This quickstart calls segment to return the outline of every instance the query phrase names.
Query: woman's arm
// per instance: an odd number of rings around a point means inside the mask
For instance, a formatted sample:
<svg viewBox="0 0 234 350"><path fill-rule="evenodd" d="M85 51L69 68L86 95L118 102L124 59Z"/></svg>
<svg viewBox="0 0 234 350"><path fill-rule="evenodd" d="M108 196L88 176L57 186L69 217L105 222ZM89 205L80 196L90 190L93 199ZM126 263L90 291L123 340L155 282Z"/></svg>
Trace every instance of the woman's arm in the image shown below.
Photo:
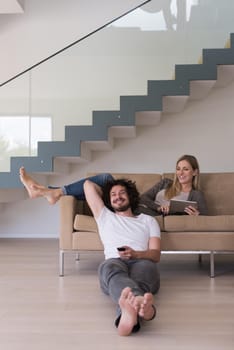
<svg viewBox="0 0 234 350"><path fill-rule="evenodd" d="M202 215L208 215L208 210L205 197L202 191L196 190L192 190L189 195L188 200L195 201L197 202L198 206L198 210L201 216Z"/></svg>
<svg viewBox="0 0 234 350"><path fill-rule="evenodd" d="M152 187L141 195L140 198L140 206L142 206L158 212L160 205L156 203L155 202L156 197L157 193L163 189L167 188L172 182L172 180L166 178L157 183Z"/></svg>

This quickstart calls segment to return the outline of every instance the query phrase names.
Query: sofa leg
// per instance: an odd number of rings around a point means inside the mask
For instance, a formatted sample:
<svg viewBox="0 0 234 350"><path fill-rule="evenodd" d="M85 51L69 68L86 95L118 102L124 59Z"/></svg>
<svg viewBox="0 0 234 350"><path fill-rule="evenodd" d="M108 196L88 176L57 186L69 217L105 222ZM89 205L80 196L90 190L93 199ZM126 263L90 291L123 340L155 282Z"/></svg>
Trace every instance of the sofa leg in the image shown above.
<svg viewBox="0 0 234 350"><path fill-rule="evenodd" d="M64 251L62 250L60 250L59 255L59 276L62 277L64 276Z"/></svg>
<svg viewBox="0 0 234 350"><path fill-rule="evenodd" d="M198 261L200 265L202 262L202 254L200 252L198 255Z"/></svg>
<svg viewBox="0 0 234 350"><path fill-rule="evenodd" d="M214 251L210 251L210 277L213 278L215 277L214 268Z"/></svg>

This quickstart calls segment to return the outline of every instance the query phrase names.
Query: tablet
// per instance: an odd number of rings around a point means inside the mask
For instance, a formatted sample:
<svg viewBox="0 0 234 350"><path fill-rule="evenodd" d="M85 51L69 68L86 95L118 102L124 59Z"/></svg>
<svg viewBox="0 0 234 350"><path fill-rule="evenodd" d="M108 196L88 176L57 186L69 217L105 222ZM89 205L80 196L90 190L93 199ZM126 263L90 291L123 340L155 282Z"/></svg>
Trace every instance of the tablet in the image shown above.
<svg viewBox="0 0 234 350"><path fill-rule="evenodd" d="M182 214L184 213L184 209L189 206L192 206L197 209L197 202L195 201L180 200L176 199L171 199L170 201L169 214L181 213Z"/></svg>

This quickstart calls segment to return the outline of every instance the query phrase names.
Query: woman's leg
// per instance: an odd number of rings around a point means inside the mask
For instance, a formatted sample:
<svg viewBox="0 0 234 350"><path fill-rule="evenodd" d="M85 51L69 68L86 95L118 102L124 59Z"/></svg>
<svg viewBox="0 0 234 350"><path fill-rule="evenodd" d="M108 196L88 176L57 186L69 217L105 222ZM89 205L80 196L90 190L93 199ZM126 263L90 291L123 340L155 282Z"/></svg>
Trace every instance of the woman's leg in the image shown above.
<svg viewBox="0 0 234 350"><path fill-rule="evenodd" d="M32 199L41 197L45 197L48 201L51 204L55 204L58 200L63 194L62 190L61 188L57 188L53 190L51 190L35 181L26 171L24 167L19 168L19 173L20 179L22 183L27 191L30 198Z"/></svg>
<svg viewBox="0 0 234 350"><path fill-rule="evenodd" d="M72 195L76 197L77 199L84 200L85 198L83 187L85 181L88 179L101 187L103 187L108 181L112 181L113 179L112 175L108 173L102 173L97 175L86 178L84 178L78 181L68 185L66 185L62 187L64 195Z"/></svg>
<svg viewBox="0 0 234 350"><path fill-rule="evenodd" d="M27 173L22 166L19 171L20 175L20 179L26 189L28 193L30 198L45 197L50 204L54 204L64 195L72 195L81 200L85 199L83 187L84 182L88 178L84 178L73 183L62 187L58 187L50 186L48 188L38 183L31 177ZM101 187L104 186L107 181L111 181L113 178L111 174L106 173L102 173L94 176L89 177L88 179L94 182Z"/></svg>

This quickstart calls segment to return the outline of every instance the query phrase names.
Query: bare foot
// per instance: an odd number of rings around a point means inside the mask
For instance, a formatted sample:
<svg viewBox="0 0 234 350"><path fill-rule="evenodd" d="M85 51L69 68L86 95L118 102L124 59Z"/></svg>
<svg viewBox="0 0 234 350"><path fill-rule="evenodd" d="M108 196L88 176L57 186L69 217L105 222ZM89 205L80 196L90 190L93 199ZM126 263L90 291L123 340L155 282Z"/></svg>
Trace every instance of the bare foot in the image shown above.
<svg viewBox="0 0 234 350"><path fill-rule="evenodd" d="M141 317L145 320L149 320L153 319L156 313L156 310L154 304L154 299L152 294L150 293L145 293L144 296L136 296L134 302L134 306L137 311L138 309L138 315Z"/></svg>
<svg viewBox="0 0 234 350"><path fill-rule="evenodd" d="M37 198L42 196L40 192L41 189L43 189L43 186L42 186L37 183L27 174L24 167L22 167L19 169L19 173L20 179L22 183L25 187L27 191L30 198Z"/></svg>
<svg viewBox="0 0 234 350"><path fill-rule="evenodd" d="M55 189L48 189L48 188L44 186L39 184L28 175L24 167L21 167L19 171L21 181L25 187L31 199L35 198L44 197L51 204L55 204L60 198L63 194L61 188Z"/></svg>
<svg viewBox="0 0 234 350"><path fill-rule="evenodd" d="M120 321L118 327L118 334L122 336L126 336L130 334L131 334L133 328L137 323L137 312L135 308L133 306L134 297L129 287L125 287L127 288L124 288L121 294L119 301L119 305L121 309L121 316Z"/></svg>
<svg viewBox="0 0 234 350"><path fill-rule="evenodd" d="M62 195L63 197L63 193L61 188L51 189L45 188L43 191L43 197L46 198L49 203L53 205L54 204L61 198Z"/></svg>

